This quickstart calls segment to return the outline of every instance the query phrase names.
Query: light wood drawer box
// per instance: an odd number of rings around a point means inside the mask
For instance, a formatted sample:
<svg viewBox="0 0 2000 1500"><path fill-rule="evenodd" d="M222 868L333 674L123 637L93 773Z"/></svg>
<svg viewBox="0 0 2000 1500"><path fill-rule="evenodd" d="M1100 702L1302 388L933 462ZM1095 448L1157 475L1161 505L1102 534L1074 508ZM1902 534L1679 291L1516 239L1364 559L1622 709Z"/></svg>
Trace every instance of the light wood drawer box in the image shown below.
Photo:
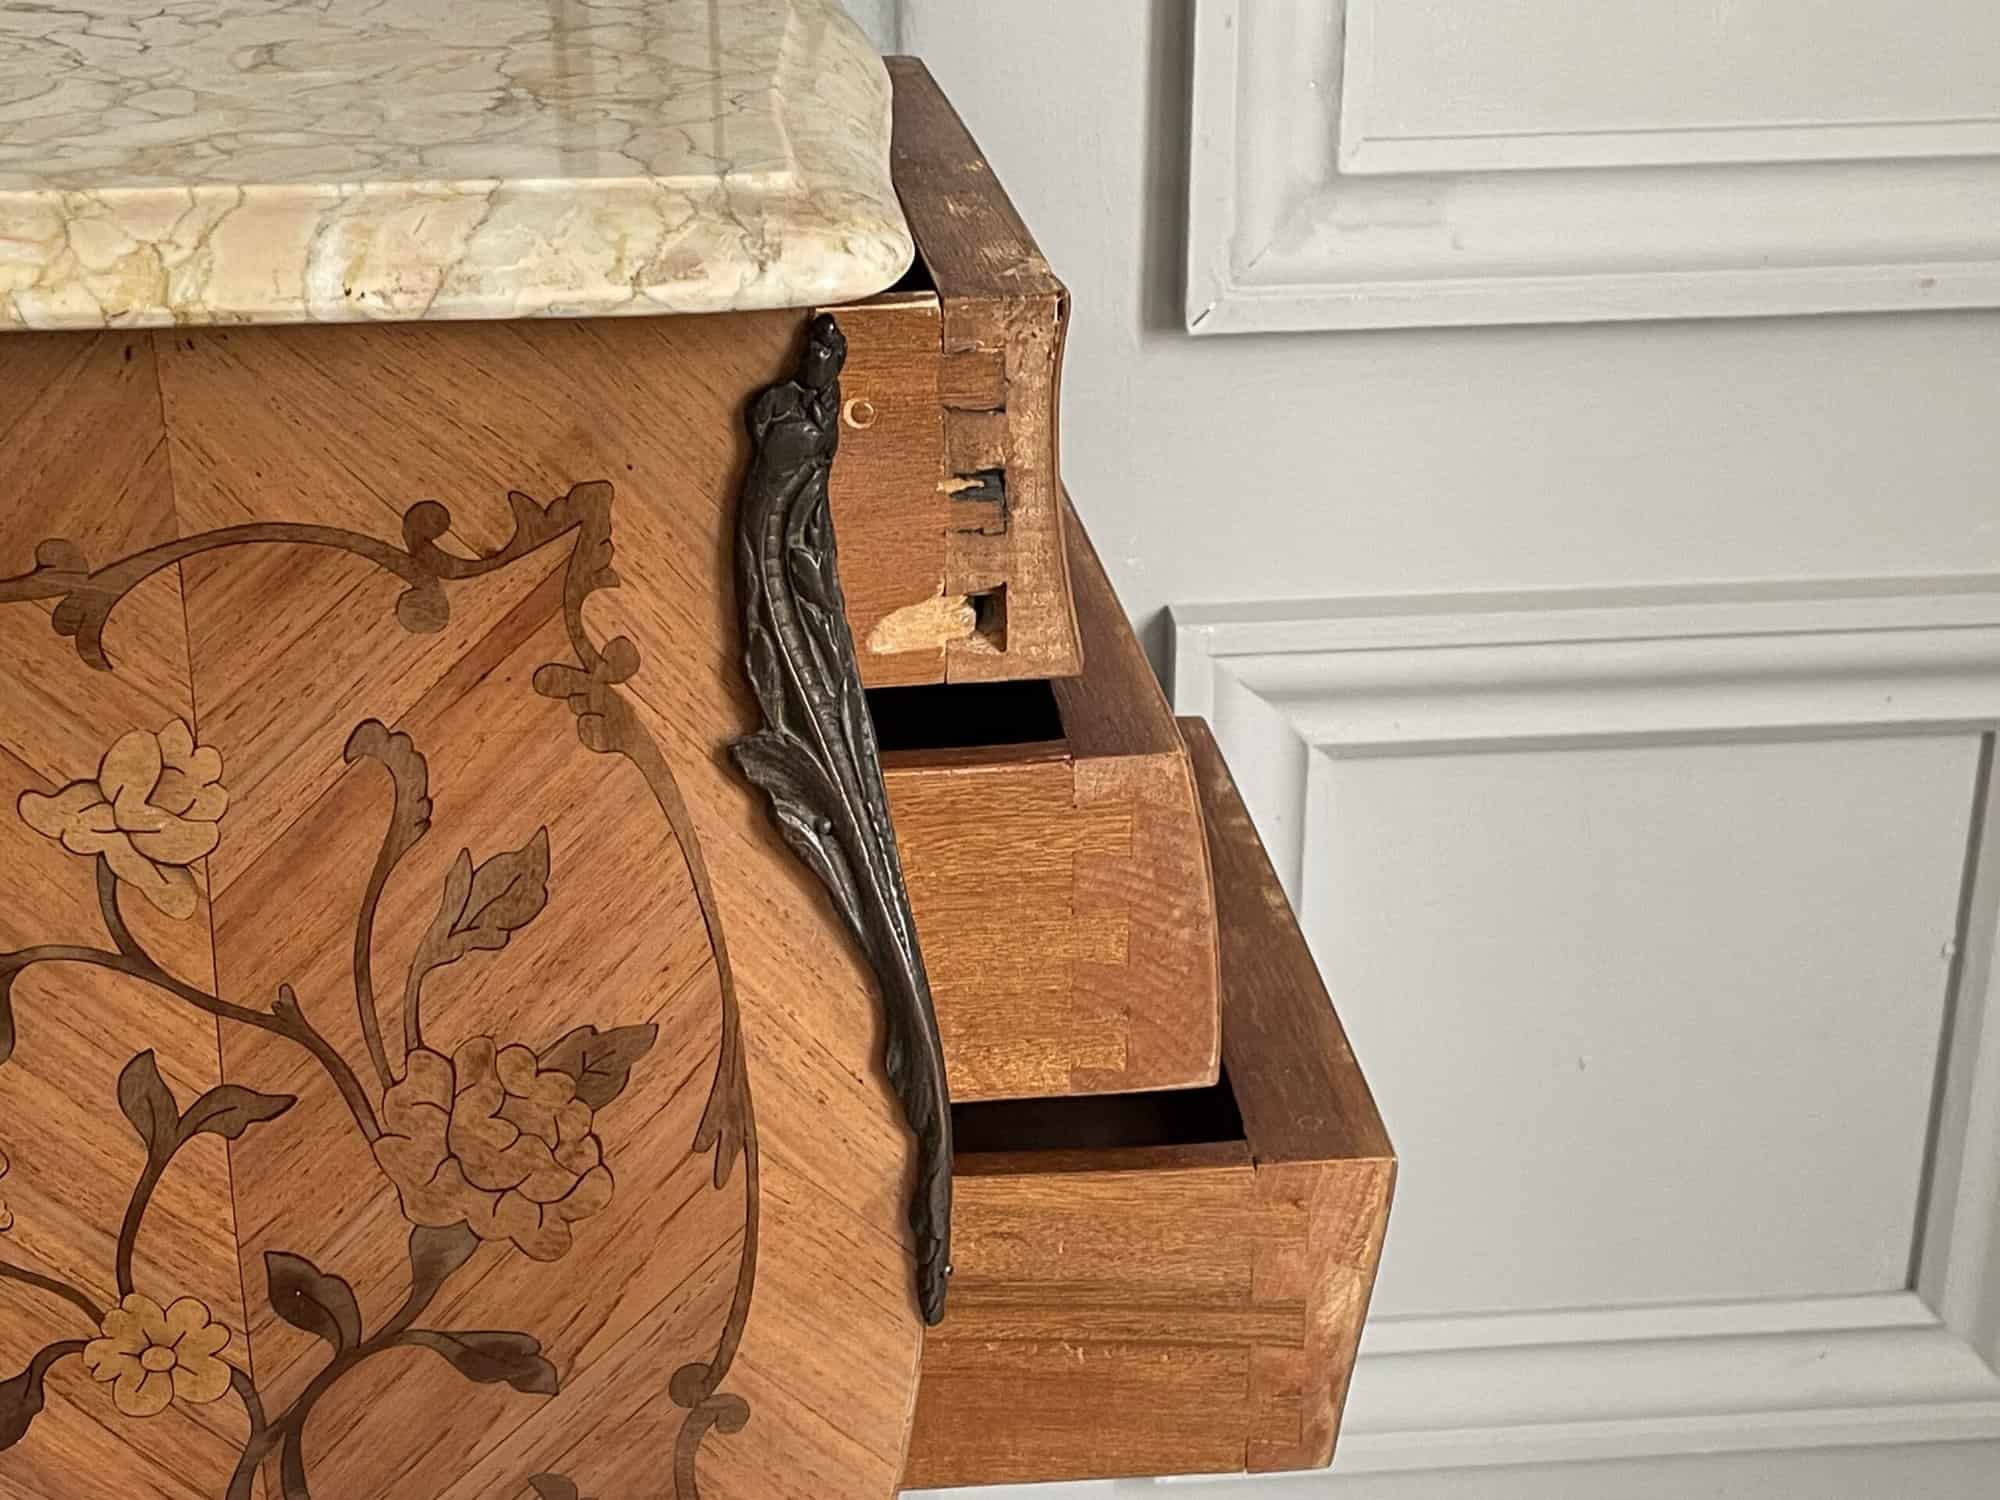
<svg viewBox="0 0 2000 1500"><path fill-rule="evenodd" d="M957 1101L1185 1088L1215 1081L1220 1033L1213 896L1193 770L1169 708L1082 528L1067 517L1069 564L1085 653L1084 676L1052 682L905 689L874 694L888 794L943 1038L952 1095Z"/></svg>
<svg viewBox="0 0 2000 1500"><path fill-rule="evenodd" d="M1269 864L1205 726L1184 720L1201 784L1221 905L1225 1081L1215 1089L1152 1096L1003 1103L958 1108L954 1290L948 1319L928 1335L904 1487L1315 1467L1329 1462L1385 1228L1396 1163L1375 1106Z"/></svg>

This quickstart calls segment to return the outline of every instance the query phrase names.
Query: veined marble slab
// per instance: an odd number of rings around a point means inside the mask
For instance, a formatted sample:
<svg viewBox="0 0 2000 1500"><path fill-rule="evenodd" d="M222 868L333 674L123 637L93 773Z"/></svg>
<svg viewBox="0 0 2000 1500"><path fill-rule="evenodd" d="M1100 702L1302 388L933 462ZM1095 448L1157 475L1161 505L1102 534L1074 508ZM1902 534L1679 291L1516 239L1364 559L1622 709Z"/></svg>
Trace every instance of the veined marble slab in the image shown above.
<svg viewBox="0 0 2000 1500"><path fill-rule="evenodd" d="M914 252L889 174L890 87L882 62L834 0L20 0L0 5L0 328L545 317L706 312L842 301L879 291L902 275Z"/></svg>

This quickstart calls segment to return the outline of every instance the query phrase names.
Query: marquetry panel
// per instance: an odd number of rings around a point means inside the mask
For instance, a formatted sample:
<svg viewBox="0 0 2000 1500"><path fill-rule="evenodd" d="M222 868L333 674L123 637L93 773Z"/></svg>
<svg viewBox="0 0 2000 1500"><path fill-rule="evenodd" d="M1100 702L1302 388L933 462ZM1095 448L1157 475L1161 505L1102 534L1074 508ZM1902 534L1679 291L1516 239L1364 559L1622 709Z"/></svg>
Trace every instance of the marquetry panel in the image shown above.
<svg viewBox="0 0 2000 1500"><path fill-rule="evenodd" d="M46 1349L67 1351L51 1366L33 1441L0 1456L0 1498L95 1497L220 1495L248 1429L239 1405L178 1403L146 1420L120 1421L117 1405L147 1404L160 1388L119 1348L92 1345L129 1292L216 1322L219 1359L242 1364L248 1353L224 1140L211 1132L193 1138L145 1194L149 1151L127 1118L169 1090L184 1108L220 1085L217 1020L117 967L117 937L190 984L210 990L215 978L200 873L155 865L115 826L112 799L137 800L126 825L163 821L147 804L162 771L161 739L191 750L193 710L178 571L170 567L139 584L100 644L120 670L100 671L85 662L50 596L0 603L0 871L0 1058L0 1380L31 1371ZM0 388L21 393L0 415L11 503L0 511L0 573L100 564L173 538L176 528L150 343L142 336L26 336L0 341ZM20 1419L22 1398L0 1385L0 1442ZM72 948L98 955L92 962L55 961Z"/></svg>
<svg viewBox="0 0 2000 1500"><path fill-rule="evenodd" d="M729 567L745 398L791 358L797 314L590 323L236 331L0 342L0 373L53 395L28 418L1 418L10 471L35 481L0 526L0 748L0 973L16 977L0 1017L0 1266L0 1500L62 1494L211 1500L417 1494L441 1498L887 1495L900 1468L917 1360L898 1115L874 1075L874 1011L860 965L723 750L751 725Z"/></svg>

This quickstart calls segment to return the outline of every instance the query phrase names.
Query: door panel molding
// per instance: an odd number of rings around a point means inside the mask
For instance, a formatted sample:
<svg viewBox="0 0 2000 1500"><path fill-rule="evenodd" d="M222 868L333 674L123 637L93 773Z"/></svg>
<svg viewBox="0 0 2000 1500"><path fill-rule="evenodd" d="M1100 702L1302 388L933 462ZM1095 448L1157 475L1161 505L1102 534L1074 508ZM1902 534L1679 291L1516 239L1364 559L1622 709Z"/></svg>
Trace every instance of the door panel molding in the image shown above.
<svg viewBox="0 0 2000 1500"><path fill-rule="evenodd" d="M1461 0L1347 0L1338 166L1347 173L1436 172L2000 155L2000 116L1982 67L2000 46L2000 16L1981 0L1927 0L1931 25L1866 5L1844 27L1823 0L1767 0L1755 7L1662 8L1628 0L1511 0L1469 7ZM1772 57L1791 57L1810 40L1813 66L1765 66ZM1598 66L1578 67L1571 48L1595 48Z"/></svg>
<svg viewBox="0 0 2000 1500"><path fill-rule="evenodd" d="M2000 830L1990 738L2000 722L2000 578L1983 576L1740 587L1570 591L1184 606L1172 610L1176 710L1209 717L1297 906L1309 910L1318 866L1307 831L1328 829L1329 765L1337 758L1652 742L1694 743L1965 730L1987 737L1969 828L1964 929L1948 1011L1911 1289L1875 1295L1376 1320L1365 1337L1339 1453L1346 1473L2000 1438L2000 1038L1993 957L2000 918Z"/></svg>
<svg viewBox="0 0 2000 1500"><path fill-rule="evenodd" d="M1520 118L1489 132L1399 134L1379 121L1385 90L1420 97L1425 80L1385 79L1367 36L1378 0L1323 6L1252 6L1237 0L1195 0L1186 326L1194 333L1760 315L1986 306L2000 304L2000 129L1983 113L1952 119L1815 117L1711 122L1699 129L1578 129L1530 88ZM1361 66L1350 98L1348 66ZM1350 46L1349 17L1362 29ZM1939 28L1940 54L1953 44Z"/></svg>
<svg viewBox="0 0 2000 1500"><path fill-rule="evenodd" d="M1398 1319L1378 1323L1365 1339L1339 1451L1343 1471L1365 1472L2000 1437L2000 1377L1914 1293L1762 1303L1728 1303L1463 1318Z"/></svg>

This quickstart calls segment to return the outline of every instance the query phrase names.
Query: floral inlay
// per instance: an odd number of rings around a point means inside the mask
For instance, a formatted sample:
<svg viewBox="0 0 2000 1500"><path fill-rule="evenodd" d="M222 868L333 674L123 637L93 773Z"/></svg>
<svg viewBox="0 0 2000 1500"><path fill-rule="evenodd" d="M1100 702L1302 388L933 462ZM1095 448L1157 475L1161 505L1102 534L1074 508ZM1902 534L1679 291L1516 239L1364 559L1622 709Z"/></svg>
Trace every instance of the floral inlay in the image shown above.
<svg viewBox="0 0 2000 1500"><path fill-rule="evenodd" d="M615 1194L600 1119L658 1040L656 1025L576 1026L553 1040L503 1043L483 1034L432 1044L424 1036L425 987L440 972L502 950L549 905L550 839L547 827L480 861L461 848L401 984L400 1027L386 1027L373 969L378 914L402 861L430 835L433 807L426 759L408 735L371 718L356 725L341 754L348 768L371 762L386 772L393 801L354 924L351 997L365 1058L336 1045L314 1024L331 1000L279 982L274 997L219 994L165 968L127 921L126 894L135 889L163 913L185 921L201 907L193 865L218 848L229 800L221 755L176 718L159 730L124 733L102 756L95 777L18 799L25 824L93 865L105 944L47 943L0 952L0 1068L35 1039L16 1030L17 981L37 965L85 965L118 973L143 992L280 1039L312 1058L393 1187L408 1224L408 1291L395 1311L367 1310L343 1274L280 1247L263 1251L262 1295L274 1317L326 1345L325 1363L283 1407L223 1356L233 1335L197 1297L158 1301L137 1251L155 1193L191 1141L273 1128L300 1100L224 1081L182 1105L149 1048L132 1056L116 1080L116 1104L144 1149L104 1281L119 1299L107 1309L93 1286L0 1256L0 1279L69 1305L77 1323L0 1384L0 1454L24 1441L47 1406L49 1373L74 1358L126 1417L238 1397L249 1425L221 1500L254 1500L260 1475L275 1475L286 1500L312 1500L305 1430L318 1402L366 1362L393 1349L428 1351L467 1381L545 1400L561 1392L562 1374L532 1333L426 1322L447 1285L471 1267L517 1253L550 1262L571 1250L578 1224L604 1212ZM102 638L112 611L138 582L190 556L251 541L337 548L404 580L395 615L412 632L439 631L450 617L445 583L493 572L567 537L570 662L549 662L532 674L535 693L568 704L582 744L635 765L684 849L695 834L669 765L616 688L640 667L630 639L595 642L574 605L613 583L609 484L581 484L550 505L511 493L516 533L503 547L471 561L435 546L452 524L443 504L424 501L405 514L402 546L338 528L276 521L176 539L93 570L73 542L44 540L29 574L0 579L0 603L55 599L52 623L92 668L113 669ZM749 1404L723 1388L743 1332L757 1263L747 1253L712 1357L675 1370L661 1393L684 1410L669 1477L676 1500L698 1500L693 1457L709 1430L739 1431ZM715 1155L714 1188L746 1157L745 1239L756 1243L755 1137L733 993L724 982L720 1060L691 1152ZM545 1471L523 1477L538 1500L581 1500L567 1476ZM711 892L697 863L691 869L712 942L721 943ZM0 1200L0 1234L14 1225Z"/></svg>
<svg viewBox="0 0 2000 1500"><path fill-rule="evenodd" d="M219 1356L231 1337L228 1328L212 1319L208 1306L193 1297L180 1297L164 1309L150 1297L134 1292L104 1315L100 1337L88 1341L81 1358L87 1371L96 1382L113 1385L113 1400L119 1412L132 1417L151 1417L163 1412L176 1399L196 1405L216 1402L229 1392L231 1369Z"/></svg>
<svg viewBox="0 0 2000 1500"><path fill-rule="evenodd" d="M425 1047L407 1054L405 1078L384 1095L384 1134L374 1147L378 1162L398 1190L404 1214L414 1223L441 1227L464 1222L484 1241L510 1241L532 1259L557 1260L572 1247L571 1224L602 1211L612 1201L613 1181L605 1165L591 1107L578 1097L577 1081L566 1073L543 1068L533 1050L517 1044L497 1048L493 1038L476 1037L462 1044L450 1059Z"/></svg>
<svg viewBox="0 0 2000 1500"><path fill-rule="evenodd" d="M186 1295L165 1306L136 1286L136 1243L155 1190L181 1149L202 1134L233 1140L288 1113L298 1099L222 1083L183 1109L149 1049L133 1056L117 1079L117 1104L145 1147L145 1161L115 1248L118 1304L104 1311L77 1285L0 1259L0 1276L64 1298L88 1316L98 1336L51 1344L19 1380L0 1384L0 1450L20 1440L45 1401L42 1381L53 1362L75 1354L126 1417L154 1417L177 1401L206 1405L240 1387L252 1428L225 1500L248 1500L257 1466L274 1451L287 1471L302 1467L302 1432L315 1400L354 1364L393 1347L431 1350L469 1380L546 1398L561 1389L557 1370L527 1332L423 1327L416 1318L487 1242L549 1262L572 1248L572 1224L605 1210L614 1190L595 1116L628 1085L633 1066L653 1048L656 1026L576 1027L541 1051L474 1035L448 1055L423 1041L424 985L437 972L503 948L548 907L549 831L477 863L462 849L446 873L436 914L412 958L402 989L402 1056L391 1059L371 978L374 930L388 874L431 831L428 764L409 736L367 719L347 739L345 763L375 762L388 772L393 799L373 882L356 913L355 1006L379 1095L315 1027L288 983L266 1011L204 991L162 968L126 922L120 897L132 885L174 915L192 915L195 895L185 864L216 849L226 801L219 757L176 720L160 732L125 734L104 757L97 779L21 800L21 816L73 852L95 858L100 911L113 950L56 945L0 954L0 1064L14 1047L9 991L17 974L37 962L84 962L114 968L221 1019L266 1030L303 1048L321 1065L397 1193L410 1227L411 1294L402 1312L370 1332L351 1284L288 1250L265 1251L266 1295L276 1317L327 1342L338 1363L283 1412L267 1413L249 1376L221 1358L232 1337L201 1300ZM294 1483L286 1500L311 1500L303 1485Z"/></svg>
<svg viewBox="0 0 2000 1500"><path fill-rule="evenodd" d="M139 891L161 911L180 920L192 917L197 907L197 887L188 866L212 853L219 843L219 822L228 804L219 751L210 746L198 746L186 723L177 717L156 734L137 729L119 738L102 757L96 779L74 781L52 796L26 791L19 800L19 814L28 825L78 855L104 857L118 881Z"/></svg>

